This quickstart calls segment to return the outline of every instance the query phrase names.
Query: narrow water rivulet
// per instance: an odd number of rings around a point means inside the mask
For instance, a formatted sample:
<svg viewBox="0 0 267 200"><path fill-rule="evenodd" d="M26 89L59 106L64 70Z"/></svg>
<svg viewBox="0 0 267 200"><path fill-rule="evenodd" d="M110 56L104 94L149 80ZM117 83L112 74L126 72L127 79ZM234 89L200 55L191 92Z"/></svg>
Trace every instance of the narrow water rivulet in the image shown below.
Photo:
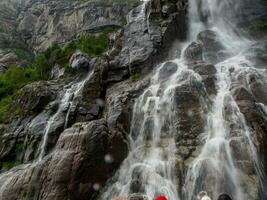
<svg viewBox="0 0 267 200"><path fill-rule="evenodd" d="M259 182L262 182L264 177L260 162L258 158L256 150L250 134L249 129L243 116L231 94L230 90L231 84L231 78L230 69L235 70L242 70L245 68L241 65L247 60L242 60L242 57L237 56L237 57L227 60L216 65L217 71L217 95L214 100L212 108L207 117L206 133L205 137L206 140L199 156L192 163L188 171L185 186L187 199L193 199L193 195L197 193L198 191L207 190L214 200L221 193L226 192L235 198L233 199L246 199L247 197L243 195L245 193L240 185L244 185L244 180L240 180L243 172L238 165L238 159L233 157L233 151L237 151L237 149L233 149L230 145L234 142L240 140L237 148L241 148L245 151L241 153L248 155L247 161L253 165L257 173Z"/></svg>
<svg viewBox="0 0 267 200"><path fill-rule="evenodd" d="M266 32L258 33L255 25L267 16L265 0L194 0L127 0L63 1L48 0L44 1L29 0L21 2L20 13L14 20L14 29L20 37L26 39L25 48L40 52L28 69L3 69L1 47L2 34L0 33L0 142L0 200L146 200L158 200L158 196L166 196L168 200L207 200L196 198L199 192L206 191L211 200L218 200L218 196L223 193L230 195L234 200L267 200L267 175L267 49ZM45 67L48 80L37 81L39 76ZM3 94L3 90L9 90L9 83L16 88L11 93ZM50 46L50 42L54 45L42 53L42 49ZM7 19L12 11L3 13ZM4 26L5 32L9 33L9 28ZM3 20L0 16L0 25ZM1 70L7 70L7 74Z"/></svg>
<svg viewBox="0 0 267 200"><path fill-rule="evenodd" d="M91 77L93 73L93 71L89 71L87 76L84 79L72 84L72 85L65 89L64 94L62 98L59 103L57 111L49 118L45 127L42 141L40 147L38 161L41 161L46 154L47 148L47 144L50 131L52 125L56 122L58 117L63 114L65 115L64 118L65 118L64 123L64 129L66 129L68 124L70 112L73 105L73 101L79 96L82 91L86 83Z"/></svg>
<svg viewBox="0 0 267 200"><path fill-rule="evenodd" d="M250 61L243 55L243 51L248 48L253 42L247 39L243 31L237 27L238 20L234 18L238 14L242 1L226 0L211 0L205 1L189 0L189 24L188 43L195 41L204 34L216 41L216 47L209 52L204 48L202 56L203 61L215 64L216 74L216 79L215 83L216 93L211 99L211 106L207 105L207 102L203 101L203 107L208 108L207 114L203 114L206 120L204 133L199 133L202 143L199 154L191 161L182 180L177 179L177 166L179 162L176 153L178 147L176 138L177 133L177 116L179 112L176 107L180 103L175 100L175 88L181 86L186 77L201 82L201 78L190 69L190 65L197 64L187 62L181 57L169 62L159 65L152 75L149 86L135 101L132 116L129 154L121 166L115 177L115 181L108 186L101 199L111 199L117 196L127 197L133 195L144 195L144 198L152 199L159 194L164 194L171 200L192 200L196 198L196 194L203 190L208 192L212 199L216 199L220 193L226 193L230 195L236 200L241 200L250 198L256 187L262 192L260 199L265 199L264 182L265 177L255 145L255 138L252 138L250 131L245 119L231 93L232 84L238 80L238 74L248 70L253 70L260 75L265 69L256 69ZM247 181L243 176L248 166L255 172L258 185L249 189ZM245 161L240 161L234 154L240 148ZM146 0L142 7L143 12L147 2ZM201 45L201 41L196 41ZM266 108L262 108L265 113Z"/></svg>

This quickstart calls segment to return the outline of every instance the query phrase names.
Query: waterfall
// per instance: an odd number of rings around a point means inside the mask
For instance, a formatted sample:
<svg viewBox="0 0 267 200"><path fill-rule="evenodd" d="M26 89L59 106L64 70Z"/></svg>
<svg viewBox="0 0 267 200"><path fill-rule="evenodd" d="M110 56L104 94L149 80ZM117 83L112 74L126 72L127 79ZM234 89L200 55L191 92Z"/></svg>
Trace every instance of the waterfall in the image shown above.
<svg viewBox="0 0 267 200"><path fill-rule="evenodd" d="M224 60L216 64L216 87L217 93L208 112L203 137L204 143L201 148L201 152L190 164L185 175L183 182L182 194L179 194L176 165L178 163L176 153L177 149L175 141L175 118L176 114L175 105L180 103L175 101L174 90L182 81L185 73L189 73L198 80L197 75L189 69L181 57L172 61L177 67L166 81L160 78L165 66L168 62L159 65L152 76L150 85L135 101L133 109L130 136L130 149L127 157L116 174L112 182L100 197L101 200L111 199L117 196L128 197L136 193L144 195L141 199L152 199L159 194L164 194L171 200L193 200L198 192L204 190L208 192L212 199L216 199L220 193L227 193L237 200L243 200L247 198L242 187L246 181L241 178L243 171L238 164L237 158L233 156L233 149L231 145L238 143L237 148L242 148L247 155L247 163L252 164L256 173L259 184L263 189L263 183L264 175L254 142L244 117L231 94L232 79L237 78L230 72L252 69L260 73L242 54L242 50L247 49L253 42L247 39L244 32L238 29L236 19L242 0L189 0L189 24L188 43L196 40L199 33L206 30L213 30L217 35L217 40L221 43L228 55ZM267 112L265 105L261 105L263 112ZM145 1L142 6L143 9L148 1ZM226 106L230 113L225 113Z"/></svg>
<svg viewBox="0 0 267 200"><path fill-rule="evenodd" d="M252 43L243 35L246 34L237 27L237 17L242 1L242 0L189 0L189 40L194 41L199 33L204 30L211 30L215 31L223 45L227 48L227 50L231 55L235 55L239 53L241 49L245 49Z"/></svg>
<svg viewBox="0 0 267 200"><path fill-rule="evenodd" d="M91 76L92 76L94 71L92 70L93 71L90 70L87 76L82 80L76 83L73 83L70 88L65 89L64 95L63 96L60 102L57 110L48 120L44 130L44 134L41 145L40 146L38 161L41 161L45 155L50 131L51 131L51 128L57 119L59 117L67 111L65 115L64 125L64 129L66 129L68 124L70 112L74 102L75 98L82 94L81 93L87 81L90 80Z"/></svg>
<svg viewBox="0 0 267 200"><path fill-rule="evenodd" d="M238 164L237 158L233 157L233 151L237 150L230 146L237 140L241 142L236 146L245 150L243 153L248 155L247 162L251 162L256 172L260 187L263 189L264 175L260 160L259 160L255 146L244 117L230 92L231 88L232 80L236 78L232 71L244 71L252 69L258 73L264 72L264 70L255 69L252 64L242 55L242 50L247 49L252 42L245 38L243 33L236 27L237 23L234 17L240 7L242 1L224 0L223 1L213 0L202 1L190 0L189 19L190 17L190 39L196 39L198 32L208 29L214 31L219 35L219 40L225 47L231 57L217 64L216 63L217 75L217 79L216 83L217 89L217 94L213 102L212 108L208 114L206 128L205 143L199 156L193 161L188 170L184 187L185 199L192 200L199 191L206 190L211 195L212 199L216 199L220 193L227 193L237 200L248 199L244 195L245 191L241 187L246 183L241 178L243 171ZM226 106L230 113L225 113Z"/></svg>
<svg viewBox="0 0 267 200"><path fill-rule="evenodd" d="M41 161L45 155L46 151L46 147L48 140L49 134L51 127L56 119L66 108L68 106L71 96L71 89L67 89L59 105L59 107L55 114L50 117L46 125L44 132L44 134L40 148L40 152L38 160Z"/></svg>
<svg viewBox="0 0 267 200"><path fill-rule="evenodd" d="M175 127L175 118L176 114L175 103L175 89L188 73L193 76L197 75L186 67L181 60L174 60L174 61L161 64L157 69L151 79L151 85L136 99L133 110L133 116L130 135L130 153L123 163L117 175L117 181L106 190L100 199L111 199L117 196L127 197L136 194L144 194L147 199L151 200L157 195L164 194L171 200L176 200L180 199L177 189L178 185L176 177L177 177L175 170L177 159L176 160ZM173 74L169 77L163 77L167 66L172 66Z"/></svg>
<svg viewBox="0 0 267 200"><path fill-rule="evenodd" d="M71 110L74 105L74 101L79 95L83 95L81 94L83 89L85 85L91 78L94 72L94 70L90 72L89 72L86 78L83 80L73 85L72 84L71 90L73 91L72 96L72 98L70 102L69 103L68 109L65 119L64 128L65 130L68 126L69 118Z"/></svg>
<svg viewBox="0 0 267 200"><path fill-rule="evenodd" d="M188 200L192 200L194 195L198 192L203 190L207 190L214 200L221 193L226 192L235 198L233 199L241 200L245 199L241 187L242 182L239 179L239 175L240 171L236 165L237 160L232 155L232 149L230 145L238 136L242 142L239 147L244 146L248 152L243 152L249 154L250 161L254 163L259 178L263 180L263 174L254 144L251 137L243 115L240 111L230 92L231 80L230 68L241 69L245 68L241 65L242 57L237 56L216 65L217 71L217 95L213 103L213 106L208 116L206 128L206 136L207 138L201 153L193 162L188 170L187 177L185 182L186 194ZM227 115L227 119L225 119L225 103L230 111Z"/></svg>

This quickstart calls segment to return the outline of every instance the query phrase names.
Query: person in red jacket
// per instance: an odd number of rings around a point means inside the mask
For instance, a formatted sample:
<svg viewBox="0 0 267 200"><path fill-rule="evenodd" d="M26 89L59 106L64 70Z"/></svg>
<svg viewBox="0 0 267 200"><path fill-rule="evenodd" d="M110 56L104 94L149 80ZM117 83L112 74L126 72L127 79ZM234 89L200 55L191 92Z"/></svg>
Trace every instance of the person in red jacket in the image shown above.
<svg viewBox="0 0 267 200"><path fill-rule="evenodd" d="M153 200L167 200L167 198L165 196L161 195L154 198L156 199Z"/></svg>

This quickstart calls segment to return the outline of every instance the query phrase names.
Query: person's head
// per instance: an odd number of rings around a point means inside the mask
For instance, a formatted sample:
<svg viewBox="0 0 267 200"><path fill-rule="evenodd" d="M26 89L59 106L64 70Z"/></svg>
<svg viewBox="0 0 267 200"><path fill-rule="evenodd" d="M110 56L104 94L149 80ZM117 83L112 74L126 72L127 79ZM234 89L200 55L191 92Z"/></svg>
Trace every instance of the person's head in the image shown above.
<svg viewBox="0 0 267 200"><path fill-rule="evenodd" d="M200 192L199 192L197 196L197 200L201 200L204 196L207 196L207 192L206 191L202 191Z"/></svg>
<svg viewBox="0 0 267 200"><path fill-rule="evenodd" d="M154 198L156 199L153 200L167 200L167 198L165 196L161 195Z"/></svg>
<svg viewBox="0 0 267 200"><path fill-rule="evenodd" d="M218 200L234 200L227 194L221 194L218 198Z"/></svg>

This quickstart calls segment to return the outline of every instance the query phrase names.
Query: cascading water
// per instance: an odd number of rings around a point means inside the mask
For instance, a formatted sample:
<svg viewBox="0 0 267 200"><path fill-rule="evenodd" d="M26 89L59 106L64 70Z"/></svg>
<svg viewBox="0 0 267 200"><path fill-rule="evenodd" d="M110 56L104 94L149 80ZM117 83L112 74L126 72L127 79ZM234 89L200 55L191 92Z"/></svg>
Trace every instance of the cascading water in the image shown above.
<svg viewBox="0 0 267 200"><path fill-rule="evenodd" d="M175 89L188 73L198 79L198 76L192 70L188 70L181 60L174 60L171 65L173 66L173 74L169 77L164 77L166 65L170 65L170 63L163 63L156 71L151 80L151 84L136 101L134 105L131 131L130 136L130 153L123 163L117 175L117 182L110 186L107 190L101 197L101 199L111 199L117 196L128 197L135 193L143 194L148 200L152 199L157 195L164 194L171 200L176 200L180 199L177 188L178 184L176 179L177 175L175 170L177 161L176 157L175 130L175 118L176 114L175 103Z"/></svg>
<svg viewBox="0 0 267 200"><path fill-rule="evenodd" d="M177 163L175 137L176 132L174 128L175 118L175 110L174 105L180 102L175 102L173 89L182 81L183 73L190 71L182 59L172 61L177 64L178 68L167 81L163 81L159 78L163 68L164 64L159 67L151 79L151 84L137 100L134 105L130 138L131 144L130 152L117 173L115 178L116 182L109 186L100 199L106 200L118 196L126 197L137 192L145 195L150 199L160 193L167 195L168 199L175 200L181 199L192 200L199 191L206 190L213 199L217 198L219 194L224 192L229 194L237 200L242 200L250 197L244 195L243 187L246 180L242 180L242 167L238 166L238 160L233 154L232 144L238 140L238 148L244 149L247 155L246 162L252 164L256 173L259 184L263 189L263 182L264 176L254 143L243 115L239 109L230 91L233 77L232 71L252 69L261 72L253 68L251 63L245 59L240 51L249 47L252 42L245 38L244 33L234 26L238 23L233 19L240 8L241 0L189 0L189 35L188 43L195 40L200 32L206 30L213 30L217 35L217 40L227 53L227 58L223 61L216 64L217 76L216 82L217 94L207 115L207 122L204 137L204 145L201 152L189 166L184 183L183 194L178 194L177 176L175 167ZM229 112L226 116L225 109L226 104ZM265 113L267 107L260 105ZM145 8L147 1L141 6Z"/></svg>
<svg viewBox="0 0 267 200"><path fill-rule="evenodd" d="M79 96L79 94L80 96L84 87L87 82L88 81L89 81L94 72L95 71L93 71L89 72L89 73L85 79L73 85L72 85L71 89L72 93L72 97L70 102L69 103L68 110L65 118L64 129L66 129L68 127L69 117L71 111L73 106L74 106L74 102L75 98Z"/></svg>
<svg viewBox="0 0 267 200"><path fill-rule="evenodd" d="M223 45L227 48L228 53L232 53L233 56L239 53L241 48L242 49L246 48L252 43L242 35L246 34L237 27L237 13L239 12L242 0L189 0L189 34L189 42L194 41L199 33L204 30L211 30L215 31Z"/></svg>
<svg viewBox="0 0 267 200"><path fill-rule="evenodd" d="M187 173L187 177L185 181L184 192L185 199L192 200L198 191L206 190L212 197L212 199L216 199L220 193L227 193L234 197L234 199L239 200L247 199L250 197L244 196L245 190L241 187L246 184L242 177L243 170L238 165L238 160L233 155L233 151L238 151L230 146L239 139L239 144L237 148L243 149L248 157L246 162L251 162L255 169L260 187L263 187L263 182L264 176L254 143L251 137L243 115L240 111L230 92L232 82L237 76L236 72L230 73L234 71L244 71L252 68L259 73L261 73L259 69L255 69L252 64L243 56L241 50L248 48L251 42L242 36L243 33L234 28L236 24L233 17L239 8L241 1L226 0L222 1L213 0L209 1L200 1L190 0L190 31L191 39L196 37L199 32L208 29L215 31L218 36L218 41L225 46L226 50L231 57L217 64L216 63L217 75L217 93L207 119L206 132L206 141L200 155L192 162ZM226 113L225 106L231 113ZM253 190L251 187L249 190Z"/></svg>
<svg viewBox="0 0 267 200"><path fill-rule="evenodd" d="M244 60L239 60L243 57L238 56L217 64L217 95L214 101L213 106L208 116L206 128L207 139L200 155L192 163L188 171L185 187L186 199L191 200L196 193L205 189L215 199L221 193L226 192L238 200L247 199L243 195L244 192L241 187L243 180L239 180L241 171L237 166L237 158L233 157L232 152L231 143L238 139L240 140L239 149L245 147L246 152L242 152L248 154L250 162L254 163L259 179L262 181L263 177L263 173L261 170L260 163L257 157L257 153L250 135L249 129L246 124L245 120L230 92L231 82L231 78L230 69L240 70L244 70L243 63L248 61ZM227 117L225 113L225 104L227 104L228 110Z"/></svg>
<svg viewBox="0 0 267 200"><path fill-rule="evenodd" d="M43 138L42 143L40 147L40 152L38 160L41 161L45 155L46 151L46 147L49 134L50 129L52 125L58 116L61 114L63 110L65 110L69 103L71 96L71 89L67 89L62 99L61 100L59 107L55 114L50 117L46 125Z"/></svg>
<svg viewBox="0 0 267 200"><path fill-rule="evenodd" d="M49 119L46 125L43 138L42 143L40 147L40 153L38 159L38 161L41 161L45 155L46 153L46 148L49 135L51 127L58 117L65 111L67 111L67 113L65 117L64 129L67 128L68 119L70 114L71 107L73 106L73 102L78 95L80 95L80 94L86 83L91 77L93 73L93 69L92 71L89 71L89 72L85 79L76 83L72 84L72 86L66 90L61 100L58 108L55 114L52 115Z"/></svg>
<svg viewBox="0 0 267 200"><path fill-rule="evenodd" d="M152 75L149 85L140 96L136 99L133 110L131 131L129 137L130 148L129 154L114 177L112 184L107 187L99 198L103 200L110 200L117 196L127 197L137 195L135 199L147 199L152 200L156 195L163 194L167 196L169 200L193 200L198 191L205 190L215 200L221 192L226 192L238 200L251 199L256 200L257 197L250 198L246 193L252 192L257 193L256 185L246 185L250 180L244 178L245 170L250 170L249 178L255 179L254 183L260 186L262 191L266 193L263 181L265 177L254 143L256 139L252 137L243 115L240 110L231 93L232 81L237 81L239 74L248 71L253 70L260 75L262 70L254 69L252 64L241 54L240 49L247 49L251 42L245 38L240 30L234 26L238 23L234 19L240 7L241 0L189 0L189 35L188 44L196 39L198 34L206 29L213 30L218 36L217 40L222 46L227 55L224 60L216 63L216 94L210 98L212 106L203 105L208 111L203 115L207 116L204 133L199 133L204 142L199 154L196 150L194 161L191 156L189 162L185 163L185 159L178 156L178 147L179 134L177 130L181 122L176 118L181 114L177 108L180 103L177 99L176 89L186 82L191 86L196 79L198 83L202 81L199 75L192 70L190 65L181 58L159 65ZM38 165L45 155L51 129L58 117L65 117L65 123L64 128L66 128L71 109L75 104L74 99L78 96L93 73L92 71L83 81L74 84L69 88L65 88L64 94L59 104L58 110L47 122L42 143L40 147L40 155L37 161L28 165L21 165L1 174L0 185L0 198L4 199L5 188L17 181L17 172L22 171L27 178L29 173L23 169ZM137 19L143 21L141 29L151 34L147 22L148 14L145 8L150 0L144 0L138 19L134 17L129 21ZM186 174L177 174L180 163L186 165L182 168L187 170ZM257 104L267 118L267 107L261 103ZM95 184L93 188L99 189L101 185ZM88 184L84 184L80 189L86 188ZM181 90L186 90L191 87L185 87ZM204 61L208 61L204 54ZM242 157L241 163L238 156Z"/></svg>

